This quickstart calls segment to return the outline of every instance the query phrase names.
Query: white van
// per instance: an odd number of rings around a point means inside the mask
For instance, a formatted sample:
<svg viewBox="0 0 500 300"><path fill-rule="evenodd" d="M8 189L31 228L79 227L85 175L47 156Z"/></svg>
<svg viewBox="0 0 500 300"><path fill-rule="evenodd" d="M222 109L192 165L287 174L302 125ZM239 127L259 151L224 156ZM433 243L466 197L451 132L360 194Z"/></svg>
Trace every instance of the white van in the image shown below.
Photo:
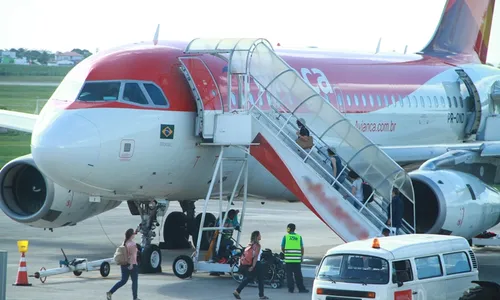
<svg viewBox="0 0 500 300"><path fill-rule="evenodd" d="M478 280L478 270L476 258L466 239L461 237L423 234L413 234L377 238L347 243L330 249L323 258L317 269L313 289L312 299L322 300L333 299L358 299L430 300L459 299L464 292L475 285L471 281Z"/></svg>

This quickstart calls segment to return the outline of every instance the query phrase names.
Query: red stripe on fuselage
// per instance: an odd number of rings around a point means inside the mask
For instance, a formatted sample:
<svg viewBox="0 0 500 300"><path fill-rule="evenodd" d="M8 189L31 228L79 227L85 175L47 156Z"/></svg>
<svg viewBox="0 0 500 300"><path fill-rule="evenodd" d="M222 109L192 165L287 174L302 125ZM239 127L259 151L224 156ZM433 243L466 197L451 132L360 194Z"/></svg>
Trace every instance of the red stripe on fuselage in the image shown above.
<svg viewBox="0 0 500 300"><path fill-rule="evenodd" d="M386 107L378 105L376 95L380 96L383 104L385 94L390 99L392 95L397 100L414 92L429 80L440 73L453 67L435 58L414 55L398 56L379 56L327 52L320 50L280 50L276 52L293 68L300 74L304 74L311 85L318 86L318 80L328 80L329 84L319 84L320 94L329 100L332 105L338 108L336 93L350 94L352 105L342 107L346 113L367 113ZM180 48L160 46L152 48L145 44L143 48L136 46L131 49L124 48L95 59L86 78L87 81L106 80L130 80L153 81L161 87L168 99L171 111L196 112L196 105L184 75L179 71L180 63L177 57L184 56L181 45L176 45ZM219 86L223 101L227 104L227 74L222 70L226 63L220 59L209 55L203 57ZM67 109L102 108L123 108L145 110L167 110L159 107L146 107L118 102L73 102ZM257 99L258 89L254 82L251 87L255 99ZM369 95L374 96L374 107L369 104ZM367 102L366 106L361 103L361 95L365 95ZM359 106L354 105L354 93L359 99ZM266 95L262 109L268 108ZM234 94L237 88L236 80L232 84ZM344 104L347 96L343 95Z"/></svg>

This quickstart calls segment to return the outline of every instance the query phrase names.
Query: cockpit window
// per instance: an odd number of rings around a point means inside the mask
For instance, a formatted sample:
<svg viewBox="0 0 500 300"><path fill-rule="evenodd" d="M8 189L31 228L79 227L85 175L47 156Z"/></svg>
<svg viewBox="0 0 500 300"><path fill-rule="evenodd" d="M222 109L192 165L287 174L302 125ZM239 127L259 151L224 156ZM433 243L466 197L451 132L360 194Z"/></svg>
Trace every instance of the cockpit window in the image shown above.
<svg viewBox="0 0 500 300"><path fill-rule="evenodd" d="M364 284L387 284L389 281L389 265L386 259L371 256L359 255L332 255L324 258L318 271L317 278L321 280L325 280L337 282L355 283Z"/></svg>
<svg viewBox="0 0 500 300"><path fill-rule="evenodd" d="M144 83L144 87L145 87L151 99L155 105L158 105L167 106L168 104L167 100L160 88L153 84L149 83Z"/></svg>
<svg viewBox="0 0 500 300"><path fill-rule="evenodd" d="M125 86L123 96L123 100L126 101L132 102L145 105L149 104L148 101L144 95L138 83L126 83Z"/></svg>
<svg viewBox="0 0 500 300"><path fill-rule="evenodd" d="M86 82L78 97L78 100L83 101L116 101L118 100L121 83L119 82Z"/></svg>

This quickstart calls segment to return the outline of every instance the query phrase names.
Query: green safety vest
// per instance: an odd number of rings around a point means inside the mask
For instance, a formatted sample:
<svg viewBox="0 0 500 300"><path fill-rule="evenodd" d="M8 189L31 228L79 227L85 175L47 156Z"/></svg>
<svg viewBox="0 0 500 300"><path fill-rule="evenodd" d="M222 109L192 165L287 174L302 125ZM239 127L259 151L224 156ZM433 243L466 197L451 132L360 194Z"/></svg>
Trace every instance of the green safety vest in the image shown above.
<svg viewBox="0 0 500 300"><path fill-rule="evenodd" d="M284 262L287 263L301 263L302 258L301 245L301 237L299 234L293 233L295 234L287 234L285 237L285 250L284 255L285 257Z"/></svg>

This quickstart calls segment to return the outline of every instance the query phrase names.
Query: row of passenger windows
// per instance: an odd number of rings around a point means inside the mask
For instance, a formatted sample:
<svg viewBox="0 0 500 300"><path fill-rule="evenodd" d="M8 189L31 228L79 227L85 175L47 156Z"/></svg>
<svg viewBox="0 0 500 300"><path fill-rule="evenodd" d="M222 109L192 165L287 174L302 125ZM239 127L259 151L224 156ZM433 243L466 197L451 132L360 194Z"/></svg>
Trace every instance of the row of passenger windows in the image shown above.
<svg viewBox="0 0 500 300"><path fill-rule="evenodd" d="M358 107L362 106L365 107L369 106L374 107L376 106L381 107L397 107L397 101L400 107L413 107L444 108L458 108L458 107L462 108L466 105L465 100L460 95L458 98L455 96L451 97L447 96L447 102L443 96L438 97L434 96L431 100L431 96L419 96L419 100L416 96L411 96L401 97L401 95L393 95L389 96L385 95L381 96L377 95L374 98L371 94L366 97L363 93L359 98L357 94L352 95L346 94L337 94L337 102L339 106L352 107Z"/></svg>
<svg viewBox="0 0 500 300"><path fill-rule="evenodd" d="M415 259L415 263L417 271L417 278L420 280L430 278L439 277L444 275L444 270L446 271L446 275L451 275L468 272L472 271L468 256L465 252L454 252L456 253L443 254L442 258L438 255L416 258ZM398 281L405 282L414 280L414 276L409 259L400 261L393 262L393 283L397 283Z"/></svg>
<svg viewBox="0 0 500 300"><path fill-rule="evenodd" d="M151 82L127 81L101 81L97 82L86 82L76 100L89 102L96 101L120 101L129 102L142 105L147 105L168 106L168 101L163 92L155 83Z"/></svg>

